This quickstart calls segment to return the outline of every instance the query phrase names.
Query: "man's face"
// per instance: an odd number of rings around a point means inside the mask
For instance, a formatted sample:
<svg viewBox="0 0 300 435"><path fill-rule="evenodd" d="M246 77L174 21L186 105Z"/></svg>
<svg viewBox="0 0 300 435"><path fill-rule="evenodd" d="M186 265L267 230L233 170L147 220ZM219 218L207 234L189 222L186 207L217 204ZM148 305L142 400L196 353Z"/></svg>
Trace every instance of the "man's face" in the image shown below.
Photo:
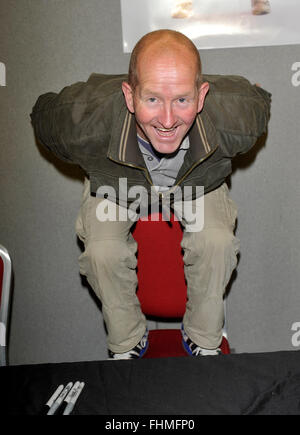
<svg viewBox="0 0 300 435"><path fill-rule="evenodd" d="M136 115L137 130L141 137L149 141L158 152L165 154L172 153L177 150L194 122L196 116L202 109L205 96L208 90L208 83L203 83L199 90L196 86L196 68L189 55L156 55L143 56L138 65L138 84L133 91L127 83L123 83L123 89L128 109Z"/></svg>

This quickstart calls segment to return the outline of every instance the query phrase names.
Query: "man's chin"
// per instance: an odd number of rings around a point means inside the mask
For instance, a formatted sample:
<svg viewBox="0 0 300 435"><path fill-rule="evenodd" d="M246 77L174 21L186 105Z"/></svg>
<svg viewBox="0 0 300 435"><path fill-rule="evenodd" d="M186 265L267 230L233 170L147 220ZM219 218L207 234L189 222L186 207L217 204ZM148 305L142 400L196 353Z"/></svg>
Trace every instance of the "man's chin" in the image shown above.
<svg viewBox="0 0 300 435"><path fill-rule="evenodd" d="M151 142L151 143L153 147L158 153L163 154L171 154L177 151L177 150L180 146L180 141L179 143L171 144L163 143L159 143L156 141Z"/></svg>

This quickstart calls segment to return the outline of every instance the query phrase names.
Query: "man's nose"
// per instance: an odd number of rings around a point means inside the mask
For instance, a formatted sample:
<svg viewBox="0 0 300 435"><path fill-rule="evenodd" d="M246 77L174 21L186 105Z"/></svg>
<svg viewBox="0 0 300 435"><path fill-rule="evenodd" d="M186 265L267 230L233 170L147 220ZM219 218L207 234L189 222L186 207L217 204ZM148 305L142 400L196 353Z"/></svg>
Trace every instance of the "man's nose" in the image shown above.
<svg viewBox="0 0 300 435"><path fill-rule="evenodd" d="M172 128L174 125L176 121L176 116L175 118L174 110L171 104L164 104L162 108L161 109L160 118L159 116L159 121L164 128Z"/></svg>

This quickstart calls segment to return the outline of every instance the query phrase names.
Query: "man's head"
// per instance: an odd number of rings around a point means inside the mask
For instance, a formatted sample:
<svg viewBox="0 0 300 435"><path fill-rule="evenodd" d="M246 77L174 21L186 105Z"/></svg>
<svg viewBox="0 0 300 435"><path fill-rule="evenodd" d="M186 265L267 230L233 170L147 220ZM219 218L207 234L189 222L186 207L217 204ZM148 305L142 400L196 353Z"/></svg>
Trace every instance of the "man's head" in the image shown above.
<svg viewBox="0 0 300 435"><path fill-rule="evenodd" d="M123 82L122 87L126 102L129 111L135 114L138 133L145 139L150 141L152 145L158 152L166 154L172 153L177 150L194 122L196 116L202 109L205 97L209 87L208 83L203 83L202 78L200 57L198 51L192 42L185 36L179 32L168 30L159 30L146 35L138 42L133 51L130 62L128 82Z"/></svg>

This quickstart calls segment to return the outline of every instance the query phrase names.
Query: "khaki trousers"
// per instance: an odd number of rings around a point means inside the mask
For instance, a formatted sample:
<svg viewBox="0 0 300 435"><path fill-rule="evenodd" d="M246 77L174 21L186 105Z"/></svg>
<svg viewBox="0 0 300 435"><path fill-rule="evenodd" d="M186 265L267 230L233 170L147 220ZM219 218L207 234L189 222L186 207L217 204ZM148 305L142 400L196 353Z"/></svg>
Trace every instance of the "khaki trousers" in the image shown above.
<svg viewBox="0 0 300 435"><path fill-rule="evenodd" d="M76 223L76 233L84 243L85 249L79 258L80 273L86 276L89 283L102 303L102 311L108 332L107 345L111 351L119 353L129 351L140 341L146 330L146 319L142 312L136 295L137 283L136 267L137 263L136 255L137 245L130 231L133 224L132 220L111 222L111 221L100 222L96 215L98 204L104 200L90 195L90 183L86 178L84 186L81 208ZM182 242L185 277L187 281L187 289L188 299L183 320L184 328L190 339L203 348L214 349L221 344L224 319L223 296L233 270L236 266L239 241L234 235L234 230L237 213L236 204L228 197L228 188L225 182L222 186L204 196L204 225L202 230L197 232L186 232L188 223L184 215L181 222L184 229Z"/></svg>

